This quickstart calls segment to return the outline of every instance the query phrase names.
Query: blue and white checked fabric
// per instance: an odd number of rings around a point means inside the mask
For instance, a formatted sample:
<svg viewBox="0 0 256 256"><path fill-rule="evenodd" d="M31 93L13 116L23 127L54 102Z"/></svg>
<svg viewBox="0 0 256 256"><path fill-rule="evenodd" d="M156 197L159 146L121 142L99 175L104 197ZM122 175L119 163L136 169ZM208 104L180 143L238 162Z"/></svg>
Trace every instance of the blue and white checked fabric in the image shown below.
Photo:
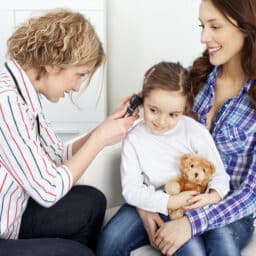
<svg viewBox="0 0 256 256"><path fill-rule="evenodd" d="M223 161L227 172L230 176L230 184L231 190L224 200L218 204L212 204L205 207L185 212L192 226L192 235L199 235L205 231L226 225L235 221L252 213L256 210L256 112L251 104L248 93L253 80L248 80L240 91L237 96L231 99L227 100L219 110L213 122L210 130ZM196 97L195 103L193 111L198 114L199 120L202 124L206 125L206 117L214 102L214 96L216 77L220 67L215 67L208 77L208 81Z"/></svg>

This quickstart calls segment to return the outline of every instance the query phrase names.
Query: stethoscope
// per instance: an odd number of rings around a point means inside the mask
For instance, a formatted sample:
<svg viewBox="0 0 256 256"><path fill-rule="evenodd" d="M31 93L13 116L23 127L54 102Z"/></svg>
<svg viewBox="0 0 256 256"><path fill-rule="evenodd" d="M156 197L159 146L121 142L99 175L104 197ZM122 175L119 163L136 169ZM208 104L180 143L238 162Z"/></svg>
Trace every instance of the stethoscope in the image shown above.
<svg viewBox="0 0 256 256"><path fill-rule="evenodd" d="M22 94L21 90L17 81L11 70L8 66L6 62L5 64L4 64L6 68L11 76L15 84L19 94L20 94L21 98L23 99L25 103L27 103L23 95ZM37 128L38 134L40 137L40 127L39 118L37 114L36 116Z"/></svg>

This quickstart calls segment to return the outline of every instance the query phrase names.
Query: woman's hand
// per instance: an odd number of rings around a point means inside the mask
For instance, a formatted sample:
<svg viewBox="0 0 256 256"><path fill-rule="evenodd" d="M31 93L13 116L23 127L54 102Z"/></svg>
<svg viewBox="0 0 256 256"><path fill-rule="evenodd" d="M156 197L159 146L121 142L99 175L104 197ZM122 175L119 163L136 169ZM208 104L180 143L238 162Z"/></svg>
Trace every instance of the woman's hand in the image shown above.
<svg viewBox="0 0 256 256"><path fill-rule="evenodd" d="M187 205L183 207L185 210L189 210L197 208L200 208L205 206L209 204L221 202L221 198L218 192L214 190L212 190L208 193L205 193L197 195L188 200L188 205Z"/></svg>
<svg viewBox="0 0 256 256"><path fill-rule="evenodd" d="M160 217L158 213L149 212L141 209L137 208L137 211L141 218L144 225L144 227L148 235L149 240L151 245L156 248L158 249L155 243L155 238L156 232L158 229L164 222Z"/></svg>
<svg viewBox="0 0 256 256"><path fill-rule="evenodd" d="M158 249L162 252L163 255L172 255L185 243L192 237L192 232L190 223L187 217L183 217L177 220L166 222L162 225L160 227L156 233L155 240L155 245L156 243Z"/></svg>
<svg viewBox="0 0 256 256"><path fill-rule="evenodd" d="M123 99L119 105L119 107L109 116L112 117L115 119L122 118L123 116L126 112L130 104L130 101L132 96L128 96ZM133 116L138 116L139 111L139 107L137 108L136 108L133 114Z"/></svg>
<svg viewBox="0 0 256 256"><path fill-rule="evenodd" d="M117 143L124 138L127 133L128 129L132 126L134 122L138 117L138 109L132 116L123 118L122 117L126 110L129 105L129 101L130 97L126 97L121 103L118 109L103 122L97 127L88 134L82 137L75 142L72 147L72 152L73 154L71 159L65 161L65 165L68 167L72 174L73 178L73 184L75 184L96 156L105 146Z"/></svg>
<svg viewBox="0 0 256 256"><path fill-rule="evenodd" d="M133 115L128 117L123 118L123 116L127 109L129 105L129 103L130 97L125 97L127 98L123 99L121 103L117 109L102 123L93 131L93 135L101 142L103 147L105 146L114 144L120 141L126 136L128 129L132 127L135 120L138 119L138 109L134 111Z"/></svg>

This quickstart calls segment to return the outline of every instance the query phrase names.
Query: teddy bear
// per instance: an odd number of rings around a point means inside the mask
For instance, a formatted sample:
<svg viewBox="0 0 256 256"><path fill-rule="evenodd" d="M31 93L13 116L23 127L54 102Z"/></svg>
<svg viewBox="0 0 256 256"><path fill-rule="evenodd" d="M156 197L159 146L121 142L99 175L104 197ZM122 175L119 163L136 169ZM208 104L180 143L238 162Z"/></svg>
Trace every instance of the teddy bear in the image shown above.
<svg viewBox="0 0 256 256"><path fill-rule="evenodd" d="M215 166L211 162L204 158L198 155L194 154L183 154L180 159L179 167L180 171L180 175L178 177L171 179L167 182L165 186L165 190L168 194L173 195L177 194L183 191L194 190L204 194L206 190L208 182L214 173L215 171ZM176 219L181 218L184 214L184 210L181 208L173 210L169 209L168 213L171 219Z"/></svg>

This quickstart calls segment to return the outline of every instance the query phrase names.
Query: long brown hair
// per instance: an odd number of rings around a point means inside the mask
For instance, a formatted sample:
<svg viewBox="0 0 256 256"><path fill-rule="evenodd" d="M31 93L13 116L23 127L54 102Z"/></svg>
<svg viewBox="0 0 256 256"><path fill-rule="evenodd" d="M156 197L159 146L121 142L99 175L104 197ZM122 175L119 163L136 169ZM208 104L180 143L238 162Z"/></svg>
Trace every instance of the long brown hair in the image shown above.
<svg viewBox="0 0 256 256"><path fill-rule="evenodd" d="M254 81L250 88L249 92L250 100L256 111L256 0L210 0L215 7L235 26L246 35L244 43L241 54L241 64L244 74L250 79L254 80ZM209 57L207 50L205 50L202 55L194 61L191 71L190 76L192 87L193 95L196 95L202 88L205 83L206 83L208 74L212 71L213 66L210 64ZM231 20L231 19L237 21L237 26Z"/></svg>
<svg viewBox="0 0 256 256"><path fill-rule="evenodd" d="M144 77L142 93L142 98L147 97L152 90L158 89L162 89L168 91L181 91L182 95L186 96L187 100L186 101L186 105L184 110L184 114L191 115L192 104L193 100L191 96L191 85L189 81L189 73L180 63L166 62L163 61L153 66L147 70Z"/></svg>

